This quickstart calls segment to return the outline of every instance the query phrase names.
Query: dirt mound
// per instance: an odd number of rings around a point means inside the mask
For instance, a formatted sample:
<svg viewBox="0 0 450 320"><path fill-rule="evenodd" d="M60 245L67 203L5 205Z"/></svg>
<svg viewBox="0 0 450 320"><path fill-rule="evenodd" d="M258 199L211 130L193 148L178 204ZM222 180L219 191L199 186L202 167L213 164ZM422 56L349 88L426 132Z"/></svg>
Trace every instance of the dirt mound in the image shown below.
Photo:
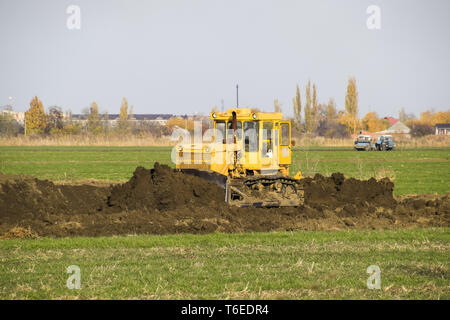
<svg viewBox="0 0 450 320"><path fill-rule="evenodd" d="M271 208L241 208L231 207L224 203L224 190L217 186L198 177L177 172L167 166L155 163L153 170L138 167L128 182L111 186L79 185L56 185L50 181L23 176L10 176L0 175L0 237L57 236L91 236L151 233L157 234L174 233L243 232L280 230L330 230L358 228L363 229L381 229L440 226L450 226L450 196L419 196L405 197L395 200L392 194L394 186L388 179L360 181L346 178L338 172L327 178L319 175L301 180L305 190L305 205L301 207Z"/></svg>
<svg viewBox="0 0 450 320"><path fill-rule="evenodd" d="M94 186L83 185L79 186L63 185L59 186L48 180L41 180L31 177L19 175L9 176L0 174L0 216L2 225L6 221L12 222L19 221L25 218L30 218L48 215L73 214L82 212L87 214L96 212L103 204L108 194L108 188L101 188Z"/></svg>
<svg viewBox="0 0 450 320"><path fill-rule="evenodd" d="M147 211L152 209L167 210L193 205L198 207L209 206L215 203L223 203L225 197L224 190L213 183L191 175L178 172L167 166L155 162L154 169L149 170L142 167L136 168L132 178L126 183L113 187L107 202L108 206L117 208L121 210L142 210ZM327 208L334 208L351 203L358 205L371 204L392 208L396 203L393 194L394 185L388 178L378 181L373 178L366 181L357 180L352 178L346 179L342 173L333 173L331 177L325 177L317 173L314 178L306 178L301 181L305 191L306 204L320 209Z"/></svg>
<svg viewBox="0 0 450 320"><path fill-rule="evenodd" d="M137 167L132 177L128 182L121 185L114 186L106 204L110 207L114 207L120 210L140 210L147 211L156 209L159 210L168 210L190 205L197 206L208 206L215 202L220 202L224 200L223 190L213 183L205 181L197 177L177 172L166 165L162 165L155 163L154 168L150 170L141 167Z"/></svg>
<svg viewBox="0 0 450 320"><path fill-rule="evenodd" d="M353 178L346 179L342 173L333 173L330 178L317 174L312 178L306 178L302 180L305 192L305 201L307 204L317 208L334 208L351 203L359 206L367 204L381 206L390 208L396 204L393 194L394 185L389 179L385 178L379 181L373 178L366 181L357 180Z"/></svg>

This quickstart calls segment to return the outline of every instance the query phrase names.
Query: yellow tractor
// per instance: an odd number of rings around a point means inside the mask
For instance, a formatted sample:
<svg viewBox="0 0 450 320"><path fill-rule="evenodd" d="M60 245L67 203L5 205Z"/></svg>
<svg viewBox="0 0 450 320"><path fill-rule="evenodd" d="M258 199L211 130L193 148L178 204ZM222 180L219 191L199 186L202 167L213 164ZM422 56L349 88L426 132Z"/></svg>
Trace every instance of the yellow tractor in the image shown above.
<svg viewBox="0 0 450 320"><path fill-rule="evenodd" d="M213 129L208 135L210 139L208 143L194 143L180 144L176 146L176 168L180 170L215 182L225 188L226 192L225 202L241 207L255 206L260 207L298 206L304 204L304 192L300 183L301 173L297 173L294 178L289 176L289 167L292 155L291 126L290 120L283 119L282 113L253 112L247 108L233 108L223 112L213 112L209 115L213 121Z"/></svg>

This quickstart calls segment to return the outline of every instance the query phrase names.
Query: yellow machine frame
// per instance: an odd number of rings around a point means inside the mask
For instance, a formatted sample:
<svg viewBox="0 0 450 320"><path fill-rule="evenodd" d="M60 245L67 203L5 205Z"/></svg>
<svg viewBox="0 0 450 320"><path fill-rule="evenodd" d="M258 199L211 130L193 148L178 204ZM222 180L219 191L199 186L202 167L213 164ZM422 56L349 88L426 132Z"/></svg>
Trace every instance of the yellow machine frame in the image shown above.
<svg viewBox="0 0 450 320"><path fill-rule="evenodd" d="M283 118L282 113L253 112L247 108L233 108L223 112L213 112L209 115L214 122L214 133L212 143L199 146L194 145L177 146L176 169L189 169L210 170L225 176L240 177L248 175L273 174L288 176L292 153L291 134L291 121ZM257 150L249 150L248 138L243 130L248 126L253 126L257 122L258 136ZM231 128L234 113L237 123L237 130L236 135ZM217 141L218 131L224 132L223 141Z"/></svg>

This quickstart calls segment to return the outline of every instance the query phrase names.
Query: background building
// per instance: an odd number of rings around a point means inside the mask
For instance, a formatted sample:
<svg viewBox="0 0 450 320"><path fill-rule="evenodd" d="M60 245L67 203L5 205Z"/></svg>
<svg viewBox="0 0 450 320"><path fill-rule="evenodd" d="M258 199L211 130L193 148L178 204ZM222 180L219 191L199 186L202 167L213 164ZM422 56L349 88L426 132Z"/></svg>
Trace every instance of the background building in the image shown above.
<svg viewBox="0 0 450 320"><path fill-rule="evenodd" d="M440 123L435 125L435 135L450 135L450 123Z"/></svg>

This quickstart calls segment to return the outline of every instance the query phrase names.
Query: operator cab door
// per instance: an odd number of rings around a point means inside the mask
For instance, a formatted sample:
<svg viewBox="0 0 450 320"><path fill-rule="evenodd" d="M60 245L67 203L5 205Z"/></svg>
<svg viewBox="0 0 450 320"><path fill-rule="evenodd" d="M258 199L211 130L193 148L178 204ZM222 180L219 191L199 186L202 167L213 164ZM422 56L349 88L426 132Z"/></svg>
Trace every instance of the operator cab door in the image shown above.
<svg viewBox="0 0 450 320"><path fill-rule="evenodd" d="M215 131L214 136L215 148L214 153L215 151L214 159L211 159L212 164L220 167L224 169L215 169L221 172L221 170L226 171L227 160L226 155L226 121L215 121L214 124Z"/></svg>
<svg viewBox="0 0 450 320"><path fill-rule="evenodd" d="M243 126L244 140L243 138L244 150L244 161L247 167L257 167L259 164L259 149L260 151L259 144L259 121L245 121Z"/></svg>
<svg viewBox="0 0 450 320"><path fill-rule="evenodd" d="M290 122L280 122L279 147L279 163L280 165L284 165L291 164L291 126Z"/></svg>
<svg viewBox="0 0 450 320"><path fill-rule="evenodd" d="M243 150L242 133L242 122L237 120L236 125L237 123L236 137L237 141L236 142L238 163L243 165L245 158L244 160L243 155L242 148ZM234 145L234 135L232 127L232 121L228 121L227 124L227 132L226 136L227 146L231 152L235 149L233 147ZM233 163L233 156L229 151L228 158L229 163Z"/></svg>

